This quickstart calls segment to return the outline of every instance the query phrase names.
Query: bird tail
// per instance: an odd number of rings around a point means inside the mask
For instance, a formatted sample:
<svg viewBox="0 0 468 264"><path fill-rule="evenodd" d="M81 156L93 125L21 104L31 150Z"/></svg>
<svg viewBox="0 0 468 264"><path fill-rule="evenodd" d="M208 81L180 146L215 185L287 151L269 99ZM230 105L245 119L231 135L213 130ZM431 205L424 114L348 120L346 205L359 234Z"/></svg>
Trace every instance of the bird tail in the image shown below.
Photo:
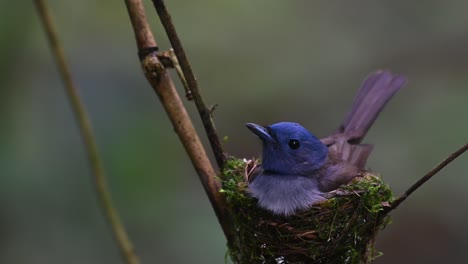
<svg viewBox="0 0 468 264"><path fill-rule="evenodd" d="M389 72L390 71L380 70L369 75L362 84L353 102L351 109L347 114L345 118L335 134L343 134L349 143L354 144L359 144L367 133L379 114L383 109L386 104L393 96L400 89L407 83L406 77L399 75L394 75Z"/></svg>
<svg viewBox="0 0 468 264"><path fill-rule="evenodd" d="M351 109L347 114L337 131L329 137L321 139L338 158L358 167L362 169L365 165L368 158L373 148L372 144L360 144L366 134L386 104L398 90L402 88L407 82L406 78L401 75L393 75L388 71L379 70L371 74L366 78L356 96L352 105Z"/></svg>

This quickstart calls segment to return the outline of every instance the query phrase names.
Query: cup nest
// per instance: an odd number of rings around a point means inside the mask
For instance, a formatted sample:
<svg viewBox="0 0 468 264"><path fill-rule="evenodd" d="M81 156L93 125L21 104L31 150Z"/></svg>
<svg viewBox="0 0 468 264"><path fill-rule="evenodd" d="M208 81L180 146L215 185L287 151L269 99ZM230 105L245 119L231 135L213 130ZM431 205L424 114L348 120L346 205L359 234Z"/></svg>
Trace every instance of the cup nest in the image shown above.
<svg viewBox="0 0 468 264"><path fill-rule="evenodd" d="M389 217L382 211L389 205L393 198L390 188L383 182L379 176L366 172L349 183L328 194L330 198L324 203L312 206L307 210L288 217L277 216L257 206L257 200L249 196L246 191L249 179L252 173L259 165L259 160L245 160L230 158L220 177L223 185L221 192L225 195L228 206L231 212L234 233L234 237L228 244L229 254L234 263L287 263L342 264L369 263L382 253L374 251L374 243L377 232L389 223Z"/></svg>

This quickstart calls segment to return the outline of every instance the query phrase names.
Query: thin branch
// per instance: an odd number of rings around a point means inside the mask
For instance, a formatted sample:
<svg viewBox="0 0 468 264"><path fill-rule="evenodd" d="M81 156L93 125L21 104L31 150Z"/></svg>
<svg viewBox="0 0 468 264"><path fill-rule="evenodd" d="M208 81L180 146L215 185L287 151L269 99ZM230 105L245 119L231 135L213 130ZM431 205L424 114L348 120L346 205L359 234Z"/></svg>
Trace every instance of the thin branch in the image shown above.
<svg viewBox="0 0 468 264"><path fill-rule="evenodd" d="M170 57L173 63L173 68L175 69L178 76L184 88L186 97L189 101L193 100L193 96L190 88L188 84L182 69L175 53L173 49L170 49L169 52Z"/></svg>
<svg viewBox="0 0 468 264"><path fill-rule="evenodd" d="M45 29L50 46L54 55L61 75L65 84L65 89L77 122L79 126L81 135L84 141L88 158L94 177L97 194L101 206L113 233L114 238L118 245L123 257L128 264L138 264L139 260L134 251L134 248L121 221L117 212L113 205L110 193L108 189L102 162L98 153L98 149L94 137L90 120L83 104L80 98L72 78L71 73L65 58L64 52L60 43L58 37L51 15L45 1L39 0L35 0L36 7Z"/></svg>
<svg viewBox="0 0 468 264"><path fill-rule="evenodd" d="M222 169L226 161L226 157L224 154L221 143L216 131L210 110L205 103L200 93L198 83L194 75L187 57L174 26L170 15L168 12L163 0L153 0L154 6L157 12L171 44L177 57L188 85L201 118L213 151L219 168Z"/></svg>
<svg viewBox="0 0 468 264"><path fill-rule="evenodd" d="M130 17L137 42L141 62L146 78L158 96L162 104L174 127L174 129L183 145L195 168L218 219L225 235L229 242L232 236L231 227L224 198L220 192L220 185L210 161L189 116L178 94L170 76L158 58L156 52L147 53L145 57L141 57L142 49L149 47L156 47L156 43L149 27L146 17L144 7L141 0L126 0L127 9Z"/></svg>
<svg viewBox="0 0 468 264"><path fill-rule="evenodd" d="M399 197L393 202L392 202L390 207L386 211L385 213L388 213L390 211L395 209L404 201L416 190L420 187L426 182L430 179L436 174L449 164L466 151L468 150L468 143L467 143L455 152L453 153L431 170L419 180L415 183Z"/></svg>

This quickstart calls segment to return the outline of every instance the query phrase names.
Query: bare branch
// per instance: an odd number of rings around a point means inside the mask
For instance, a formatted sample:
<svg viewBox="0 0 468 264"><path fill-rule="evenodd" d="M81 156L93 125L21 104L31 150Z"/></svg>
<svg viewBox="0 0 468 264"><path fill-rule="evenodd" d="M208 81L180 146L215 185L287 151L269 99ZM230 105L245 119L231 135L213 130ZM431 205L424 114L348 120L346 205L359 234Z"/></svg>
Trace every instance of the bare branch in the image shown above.
<svg viewBox="0 0 468 264"><path fill-rule="evenodd" d="M187 57L174 26L170 15L168 12L163 0L153 0L153 3L172 46L177 57L190 90L199 113L212 148L219 168L222 169L226 161L226 157L224 154L221 143L216 131L210 110L206 105L200 93L198 83L194 75Z"/></svg>
<svg viewBox="0 0 468 264"><path fill-rule="evenodd" d="M98 152L98 148L94 137L90 120L73 81L70 70L65 58L64 52L58 38L58 35L48 8L44 0L35 0L36 7L45 29L50 46L54 55L62 78L65 84L65 89L77 122L79 126L81 135L83 139L87 153L88 158L94 177L95 185L100 204L103 211L112 230L114 238L126 263L131 264L138 264L139 260L134 251L134 248L121 221L117 211L112 204L112 199L108 189L102 162Z"/></svg>
<svg viewBox="0 0 468 264"><path fill-rule="evenodd" d="M167 71L159 60L155 51L153 51L140 58L145 75L148 81L158 96L163 106L173 125L176 132L192 162L213 207L226 237L229 242L231 235L230 224L224 198L220 192L220 183L216 178L216 174L189 116ZM135 35L140 56L146 47L155 47L156 43L149 27L141 0L125 0ZM146 32L142 35L138 32Z"/></svg>
<svg viewBox="0 0 468 264"><path fill-rule="evenodd" d="M462 154L466 151L468 150L468 143L467 143L455 152L453 153L431 170L419 180L414 184L392 203L388 210L386 210L386 213L397 208L400 204L408 198L411 194L445 167Z"/></svg>

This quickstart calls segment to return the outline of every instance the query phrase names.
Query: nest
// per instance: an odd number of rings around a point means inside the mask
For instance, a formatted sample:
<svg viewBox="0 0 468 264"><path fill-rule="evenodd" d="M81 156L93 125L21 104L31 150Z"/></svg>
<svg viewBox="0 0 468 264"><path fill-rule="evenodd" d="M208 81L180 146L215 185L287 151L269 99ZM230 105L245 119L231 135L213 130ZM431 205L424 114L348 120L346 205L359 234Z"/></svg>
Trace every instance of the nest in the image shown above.
<svg viewBox="0 0 468 264"><path fill-rule="evenodd" d="M391 190L378 176L366 172L360 177L330 193L330 197L325 203L316 205L305 211L289 217L276 216L267 211L257 207L257 200L249 196L246 192L248 178L251 173L260 163L255 160L241 160L231 158L221 176L223 187L222 191L225 195L227 202L232 214L232 222L235 234L233 239L228 244L230 256L234 263L288 263L341 264L368 263L381 254L374 250L374 242L376 234L389 222L389 217L381 212L391 201L393 197Z"/></svg>

